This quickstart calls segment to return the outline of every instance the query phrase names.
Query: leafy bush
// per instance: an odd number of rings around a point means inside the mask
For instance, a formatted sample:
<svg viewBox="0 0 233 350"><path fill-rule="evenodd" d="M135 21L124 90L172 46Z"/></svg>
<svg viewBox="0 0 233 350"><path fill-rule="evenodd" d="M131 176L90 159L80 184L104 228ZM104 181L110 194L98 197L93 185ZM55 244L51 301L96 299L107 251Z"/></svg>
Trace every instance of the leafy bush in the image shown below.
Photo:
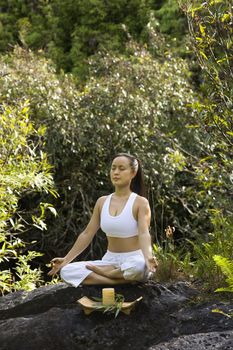
<svg viewBox="0 0 233 350"><path fill-rule="evenodd" d="M206 137L209 141L209 146L206 152L206 156L204 161L205 165L201 172L200 176L202 177L204 186L213 193L216 199L215 203L221 208L227 208L225 215L233 214L232 198L233 184L233 174L232 170L233 166L232 156L233 136L232 111L233 92L232 87L232 60L233 54L232 35L233 31L232 26L233 17L231 1L221 1L223 0L205 2L184 0L180 2L187 16L190 34L194 49L200 66L203 72L203 82L201 86L202 94L202 98L193 106L196 110L199 121L199 127L205 130Z"/></svg>
<svg viewBox="0 0 233 350"><path fill-rule="evenodd" d="M158 261L158 267L156 270L155 279L160 282L169 281L185 280L189 280L193 278L192 272L194 263L192 261L192 255L190 251L187 251L185 246L177 247L174 237L175 227L168 226L165 230L160 243L153 244L153 251L155 256Z"/></svg>
<svg viewBox="0 0 233 350"><path fill-rule="evenodd" d="M220 270L216 264L214 260L214 256L219 255L223 256L224 258L232 260L233 256L233 239L232 222L232 218L228 218L224 217L221 211L217 210L211 210L211 219L214 228L212 232L208 234L208 240L197 240L194 242L190 242L191 246L193 246L193 255L195 259L192 271L192 274L197 278L202 281L206 289L213 291L220 285L224 283L224 271Z"/></svg>
<svg viewBox="0 0 233 350"><path fill-rule="evenodd" d="M27 250L33 246L33 242L27 244L22 241L21 236L28 229L30 225L34 225L43 230L46 226L44 222L45 216L43 212L38 218L37 208L29 214L23 211L20 207L20 199L27 194L40 193L45 192L55 194L51 167L48 162L46 154L42 150L44 128L41 128L36 130L30 120L29 115L29 108L27 103L14 108L6 105L1 105L0 130L0 247L0 262L2 270L0 276L0 289L1 293L7 292L21 288L28 290L35 287L42 277L39 269L31 270L29 262L41 254ZM42 208L46 207L51 209L54 213L54 209L50 204L41 203ZM24 256L20 254L24 252Z"/></svg>
<svg viewBox="0 0 233 350"><path fill-rule="evenodd" d="M19 2L14 0L7 4L0 0L1 13L0 17L2 40L0 40L0 50L3 51L9 50L9 44L21 44L34 50L44 49L46 53L56 64L58 71L62 69L66 71L71 71L77 75L78 79L86 77L88 72L87 57L94 54L101 48L109 50L124 51L125 44L128 40L128 36L124 28L125 26L131 35L139 37L147 21L150 9L146 3L139 0L119 0L116 2L105 2L98 0L86 0L85 2L78 0L74 0L67 3L60 0L30 2L23 0Z"/></svg>
<svg viewBox="0 0 233 350"><path fill-rule="evenodd" d="M175 44L177 38L180 40L185 31L185 17L179 9L176 0L172 0L160 2L135 0L104 1L100 0L75 0L67 2L61 0L39 1L29 2L25 0L12 0L6 4L4 0L0 0L0 30L1 34L0 43L0 51L5 52L9 50L17 43L33 50L43 49L48 57L54 61L58 71L62 70L74 73L79 81L87 78L89 69L87 59L100 50L104 50L125 53L127 43L132 38L138 42L142 42L148 44L147 25L150 20L151 15L160 20L160 29L173 39L169 43Z"/></svg>
<svg viewBox="0 0 233 350"><path fill-rule="evenodd" d="M208 235L204 234L202 240L200 236L189 242L193 248L192 254L195 258L193 265L193 275L197 278L201 279L211 291L223 282L224 277L222 272L215 264L213 258L216 254L221 255L228 259L232 259L232 219L233 215L232 196L233 191L232 156L233 135L232 122L232 66L231 61L233 53L232 48L232 25L232 15L231 2L222 0L206 2L187 0L180 0L179 3L186 15L188 20L190 36L199 65L202 71L200 82L200 92L198 100L191 107L196 117L195 124L190 125L198 134L202 134L203 138L199 145L202 150L202 156L196 158L192 164L195 169L195 179L199 185L199 189L196 194L196 200L202 206L203 200L208 207L211 218L212 228L207 225ZM207 229L203 225L203 231Z"/></svg>

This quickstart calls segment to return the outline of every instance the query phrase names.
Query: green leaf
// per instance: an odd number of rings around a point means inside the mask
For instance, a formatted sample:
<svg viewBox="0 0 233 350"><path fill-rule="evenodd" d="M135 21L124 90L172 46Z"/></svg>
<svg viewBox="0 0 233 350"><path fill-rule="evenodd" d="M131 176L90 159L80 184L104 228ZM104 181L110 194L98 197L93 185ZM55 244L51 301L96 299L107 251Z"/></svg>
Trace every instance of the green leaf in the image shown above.
<svg viewBox="0 0 233 350"><path fill-rule="evenodd" d="M223 22L228 21L232 18L231 17L229 13L226 13L222 15L221 20Z"/></svg>
<svg viewBox="0 0 233 350"><path fill-rule="evenodd" d="M208 58L205 53L201 50L199 52L207 61L208 59Z"/></svg>
<svg viewBox="0 0 233 350"><path fill-rule="evenodd" d="M48 208L56 218L57 215L57 212L55 208L50 206L48 206Z"/></svg>
<svg viewBox="0 0 233 350"><path fill-rule="evenodd" d="M233 136L233 132L232 131L228 131L225 133L231 136Z"/></svg>
<svg viewBox="0 0 233 350"><path fill-rule="evenodd" d="M202 35L205 36L205 28L207 27L200 25L202 24L199 24L199 28Z"/></svg>

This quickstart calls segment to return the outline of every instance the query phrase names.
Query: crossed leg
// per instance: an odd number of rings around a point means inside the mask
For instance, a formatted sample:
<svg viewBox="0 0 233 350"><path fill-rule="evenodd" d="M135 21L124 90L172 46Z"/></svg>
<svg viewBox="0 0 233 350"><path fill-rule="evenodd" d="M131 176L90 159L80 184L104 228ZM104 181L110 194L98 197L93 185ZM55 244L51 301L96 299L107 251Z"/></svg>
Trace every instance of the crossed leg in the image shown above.
<svg viewBox="0 0 233 350"><path fill-rule="evenodd" d="M86 277L82 284L91 285L100 284L113 285L129 283L130 282L124 279L122 271L114 266L113 265L103 266L86 265L87 268L92 271L92 273Z"/></svg>
<svg viewBox="0 0 233 350"><path fill-rule="evenodd" d="M113 265L100 266L90 265L89 264L85 267L99 275L104 276L106 277L115 279L124 278L123 275L123 273L120 268L117 268Z"/></svg>

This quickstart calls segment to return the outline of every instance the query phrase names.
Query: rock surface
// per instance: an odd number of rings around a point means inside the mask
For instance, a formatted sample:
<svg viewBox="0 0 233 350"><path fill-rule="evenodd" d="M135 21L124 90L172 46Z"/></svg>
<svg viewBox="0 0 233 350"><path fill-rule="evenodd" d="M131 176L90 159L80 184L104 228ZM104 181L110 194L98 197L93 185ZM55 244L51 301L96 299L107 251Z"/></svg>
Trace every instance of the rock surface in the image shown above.
<svg viewBox="0 0 233 350"><path fill-rule="evenodd" d="M233 350L233 331L226 331L222 332L201 333L190 335L182 336L177 339L158 345L154 347L150 347L149 350L171 350L169 349L176 350L215 350Z"/></svg>
<svg viewBox="0 0 233 350"><path fill-rule="evenodd" d="M152 282L142 285L124 285L115 287L116 293L123 294L126 301L131 301L143 295L143 300L138 303L130 315L120 314L116 319L113 314L103 314L99 312L93 312L90 316L85 316L81 308L76 301L83 296L94 297L101 297L102 286L87 286L75 288L67 286L63 283L39 288L33 292L27 293L22 291L10 294L0 298L0 350L84 350L115 349L119 350L134 349L145 350L200 350L205 349L222 350L233 349L233 319L222 314L212 312L212 310L218 308L227 313L233 312L233 302L207 301L198 302L198 292L186 283L181 282L168 286Z"/></svg>

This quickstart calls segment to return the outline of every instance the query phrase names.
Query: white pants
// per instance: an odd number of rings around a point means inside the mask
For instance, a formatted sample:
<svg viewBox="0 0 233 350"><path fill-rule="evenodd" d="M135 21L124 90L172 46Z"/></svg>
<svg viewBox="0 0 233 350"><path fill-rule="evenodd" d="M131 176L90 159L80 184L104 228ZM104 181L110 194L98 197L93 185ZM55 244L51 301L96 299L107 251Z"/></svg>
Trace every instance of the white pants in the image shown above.
<svg viewBox="0 0 233 350"><path fill-rule="evenodd" d="M102 266L113 265L114 267L119 268L123 272L123 276L125 280L138 281L146 281L147 270L145 262L144 255L140 249L135 251L123 253L115 253L108 251L106 253L101 260L88 261L84 261L71 263L67 265L62 268L60 273L62 280L69 284L73 285L75 287L79 286L82 282L92 271L85 267L90 263L91 265Z"/></svg>

